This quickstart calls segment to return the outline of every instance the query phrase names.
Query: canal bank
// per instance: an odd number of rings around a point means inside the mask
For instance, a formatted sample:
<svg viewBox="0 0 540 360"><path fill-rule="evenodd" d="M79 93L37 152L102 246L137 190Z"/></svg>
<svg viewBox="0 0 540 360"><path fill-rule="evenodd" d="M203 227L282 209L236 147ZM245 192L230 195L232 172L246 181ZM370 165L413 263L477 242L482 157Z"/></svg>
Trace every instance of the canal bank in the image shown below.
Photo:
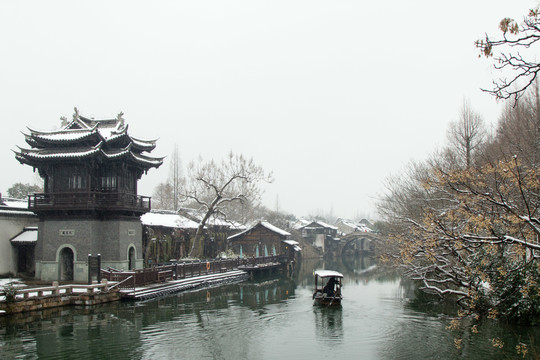
<svg viewBox="0 0 540 360"><path fill-rule="evenodd" d="M5 301L0 302L0 312L3 314L11 314L34 311L58 307L73 306L91 306L121 300L122 296L118 289L102 290L95 292L93 286L88 286L86 291L75 291L81 288L77 285L69 285L67 286L53 286L45 288L33 289L29 289L25 290L41 294L7 302ZM67 291L62 292L61 289L72 289ZM48 292L50 294L43 294Z"/></svg>
<svg viewBox="0 0 540 360"><path fill-rule="evenodd" d="M12 286L3 286L3 290L0 294L0 315L58 307L74 305L90 306L124 299L133 301L146 300L196 288L240 281L260 275L270 275L281 271L289 274L294 268L294 262L287 261L287 257L281 256L263 256L254 258L234 259L224 259L176 263L144 269L125 271L109 268L99 270L98 282L91 285L75 284L60 285L56 281L49 287L16 288Z"/></svg>
<svg viewBox="0 0 540 360"><path fill-rule="evenodd" d="M473 332L467 329L448 330L451 319L447 312L420 301L415 296L415 287L395 273L379 267L367 258L351 258L344 261L305 261L293 279L281 276L271 279L251 280L211 287L188 290L149 300L136 302L118 301L90 307L74 306L50 309L0 318L0 345L3 358L41 358L188 359L284 359L288 358L391 359L517 359L515 347L521 343L529 345L529 355L524 359L534 359L535 344L540 344L540 337L536 327L523 327L486 320ZM343 303L340 309L325 308L313 306L313 269L334 269L344 274ZM504 345L502 349L493 347L493 339L499 339ZM457 337L462 339L460 349L454 344Z"/></svg>
<svg viewBox="0 0 540 360"><path fill-rule="evenodd" d="M16 288L11 292L12 299L6 302L6 292L4 292L0 304L0 314L4 315L48 309L57 307L76 306L90 306L123 300L129 300L133 301L146 300L187 290L236 282L244 280L249 277L248 273L242 270L231 270L223 273L209 274L178 280L172 280L160 283L143 286L132 289L119 289L114 282L109 282L105 279L99 284L88 285L74 284L61 285L57 282L53 282L52 286L42 287Z"/></svg>

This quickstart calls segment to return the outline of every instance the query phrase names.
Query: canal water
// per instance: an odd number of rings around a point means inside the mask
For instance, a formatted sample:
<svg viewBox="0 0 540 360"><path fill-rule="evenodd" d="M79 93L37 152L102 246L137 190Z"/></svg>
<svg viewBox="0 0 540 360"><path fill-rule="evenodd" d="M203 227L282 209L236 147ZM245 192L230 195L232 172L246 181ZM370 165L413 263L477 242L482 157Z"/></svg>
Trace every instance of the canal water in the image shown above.
<svg viewBox="0 0 540 360"><path fill-rule="evenodd" d="M492 321L481 323L477 335L466 329L454 331L447 329L452 310L437 304L429 304L417 298L414 287L391 271L378 267L368 258L348 258L329 262L305 260L293 278L274 277L181 293L149 301L133 303L120 302L89 308L64 308L0 318L0 358L5 359L217 359L484 359L523 358L515 353L518 342L529 344L527 358L535 358L535 344L540 345L539 328L502 325ZM345 275L343 291L344 300L341 308L325 308L312 305L313 270L321 268L337 270ZM493 346L493 339L500 339L504 345L502 349ZM459 349L455 344L455 338L462 338Z"/></svg>

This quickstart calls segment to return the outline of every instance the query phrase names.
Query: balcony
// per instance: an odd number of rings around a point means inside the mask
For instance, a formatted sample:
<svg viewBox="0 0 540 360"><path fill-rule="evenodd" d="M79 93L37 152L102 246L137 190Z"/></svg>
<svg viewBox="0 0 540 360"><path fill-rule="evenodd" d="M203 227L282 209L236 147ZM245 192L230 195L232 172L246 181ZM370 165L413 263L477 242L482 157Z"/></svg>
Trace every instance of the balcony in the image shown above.
<svg viewBox="0 0 540 360"><path fill-rule="evenodd" d="M150 197L126 193L88 191L90 192L68 192L46 193L39 193L28 195L28 209L36 212L49 211L70 210L79 211L92 210L103 211L125 211L141 213L150 211L151 201Z"/></svg>

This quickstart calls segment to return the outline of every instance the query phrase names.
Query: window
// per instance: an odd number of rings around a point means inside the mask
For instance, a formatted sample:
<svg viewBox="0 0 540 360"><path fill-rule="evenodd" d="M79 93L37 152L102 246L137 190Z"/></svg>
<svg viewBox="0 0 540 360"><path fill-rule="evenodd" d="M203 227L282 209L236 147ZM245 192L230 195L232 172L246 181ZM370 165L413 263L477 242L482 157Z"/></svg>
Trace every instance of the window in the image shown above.
<svg viewBox="0 0 540 360"><path fill-rule="evenodd" d="M68 179L68 189L73 190L82 190L86 189L86 177L83 176L79 174L72 174Z"/></svg>
<svg viewBox="0 0 540 360"><path fill-rule="evenodd" d="M100 178L100 190L105 191L117 191L118 187L117 186L117 178L116 173L112 170L104 170L101 175Z"/></svg>

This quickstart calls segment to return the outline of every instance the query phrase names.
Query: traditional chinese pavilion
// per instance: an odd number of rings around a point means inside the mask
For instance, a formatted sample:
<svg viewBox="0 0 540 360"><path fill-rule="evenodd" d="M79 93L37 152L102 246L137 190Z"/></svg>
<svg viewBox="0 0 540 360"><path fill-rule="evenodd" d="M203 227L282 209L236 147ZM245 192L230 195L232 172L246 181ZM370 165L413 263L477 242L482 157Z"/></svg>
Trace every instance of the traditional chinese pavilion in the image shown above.
<svg viewBox="0 0 540 360"><path fill-rule="evenodd" d="M35 277L44 280L66 280L85 281L88 277L88 254L101 255L101 266L125 269L141 268L143 264L142 251L142 232L140 216L150 210L150 197L137 195L137 182L149 169L159 167L164 159L148 155L156 147L156 140L145 140L130 136L121 112L116 118L98 120L82 117L76 110L72 121L63 120L59 131L38 131L30 128L24 139L31 148L19 148L15 156L20 163L29 165L38 170L44 181L44 193L29 195L29 209L39 215L38 236L35 248Z"/></svg>

